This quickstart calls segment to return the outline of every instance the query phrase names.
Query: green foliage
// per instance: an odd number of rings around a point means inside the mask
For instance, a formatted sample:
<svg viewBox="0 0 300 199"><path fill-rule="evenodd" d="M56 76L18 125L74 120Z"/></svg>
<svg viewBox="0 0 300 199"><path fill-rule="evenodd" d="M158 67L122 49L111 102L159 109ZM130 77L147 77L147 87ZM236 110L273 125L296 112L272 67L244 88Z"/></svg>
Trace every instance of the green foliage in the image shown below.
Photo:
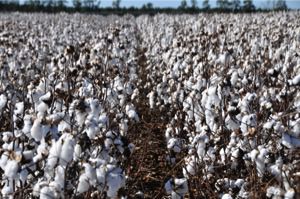
<svg viewBox="0 0 300 199"><path fill-rule="evenodd" d="M272 3L271 9L256 9L253 3L253 0L217 0L217 8L211 8L208 0L202 0L202 6L200 9L197 4L197 0L190 0L190 7L187 0L181 0L181 5L177 8L161 8L153 7L152 3L147 3L141 8L132 7L128 8L120 8L121 0L112 0L112 7L106 8L100 8L100 0L71 0L72 5L71 7L67 6L68 0L25 0L24 4L20 4L19 0L0 0L0 11L19 11L32 12L36 11L41 12L88 12L99 13L104 15L111 14L118 14L122 15L128 13L136 16L142 14L148 14L165 13L169 14L186 13L213 12L252 12L259 11L282 10L287 10L288 8L285 0L270 0Z"/></svg>
<svg viewBox="0 0 300 199"><path fill-rule="evenodd" d="M252 0L244 0L243 3L243 10L246 12L251 12L255 10L255 7Z"/></svg>
<svg viewBox="0 0 300 199"><path fill-rule="evenodd" d="M210 9L209 0L204 0L202 5L204 10L206 10Z"/></svg>
<svg viewBox="0 0 300 199"><path fill-rule="evenodd" d="M179 5L178 9L186 9L187 7L187 1L186 0L182 0L180 6Z"/></svg>

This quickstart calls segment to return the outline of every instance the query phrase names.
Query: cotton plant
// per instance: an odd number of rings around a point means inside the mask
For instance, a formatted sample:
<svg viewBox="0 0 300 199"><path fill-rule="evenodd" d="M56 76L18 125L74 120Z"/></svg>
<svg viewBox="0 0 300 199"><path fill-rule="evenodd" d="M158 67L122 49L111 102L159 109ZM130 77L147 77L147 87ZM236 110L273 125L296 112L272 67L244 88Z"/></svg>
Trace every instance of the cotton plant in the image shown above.
<svg viewBox="0 0 300 199"><path fill-rule="evenodd" d="M171 198L174 199L178 199L183 198L186 193L188 192L188 188L187 179L183 178L174 178L176 179L171 179L166 182L165 185L165 189L168 194L171 194Z"/></svg>

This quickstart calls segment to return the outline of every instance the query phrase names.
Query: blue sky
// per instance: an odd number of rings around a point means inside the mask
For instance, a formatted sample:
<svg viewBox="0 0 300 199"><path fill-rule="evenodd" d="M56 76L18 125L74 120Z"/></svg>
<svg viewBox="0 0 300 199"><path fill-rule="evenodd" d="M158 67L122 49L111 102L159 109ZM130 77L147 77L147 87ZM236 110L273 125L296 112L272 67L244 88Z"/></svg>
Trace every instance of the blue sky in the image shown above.
<svg viewBox="0 0 300 199"><path fill-rule="evenodd" d="M148 2L149 2L153 3L154 7L178 7L180 4L181 0L121 0L121 6L127 6L125 7L134 6L139 7ZM253 0L255 6L260 7L264 7L271 6L273 1L274 0ZM286 2L289 8L300 8L300 0L286 0ZM102 0L101 2L102 6L111 6L111 4L112 0ZM209 0L210 4L212 7L216 6L216 0ZM198 0L198 6L201 7L202 5L203 0ZM190 0L187 0L188 3L190 3ZM243 0L241 0L242 3Z"/></svg>
<svg viewBox="0 0 300 199"><path fill-rule="evenodd" d="M178 7L180 4L181 0L121 0L121 7L129 7L131 6L140 7L146 3L151 2L154 6L155 7ZM254 3L256 7L261 7L265 8L272 5L273 0L253 0ZM286 2L289 8L298 9L300 9L300 0L286 0ZM101 7L107 7L111 6L112 2L112 0L101 0ZM216 0L209 0L211 7L217 6L216 5ZM202 1L204 0L198 0L198 6L201 7L202 5ZM70 5L71 5L72 0L67 0ZM21 0L19 1L23 2L26 0ZM190 3L190 0L187 0L188 3ZM240 0L241 2L244 0Z"/></svg>

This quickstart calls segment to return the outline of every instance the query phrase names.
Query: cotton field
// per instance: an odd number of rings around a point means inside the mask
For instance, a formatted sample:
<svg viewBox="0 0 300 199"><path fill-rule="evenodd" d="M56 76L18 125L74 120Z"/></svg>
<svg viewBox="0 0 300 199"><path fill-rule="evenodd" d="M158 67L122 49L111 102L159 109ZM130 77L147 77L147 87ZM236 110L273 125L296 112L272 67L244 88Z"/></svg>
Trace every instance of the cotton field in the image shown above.
<svg viewBox="0 0 300 199"><path fill-rule="evenodd" d="M252 14L220 14L133 16L109 16L74 14L44 14L0 13L0 146L1 198L38 198L43 199L66 198L170 198L174 199L189 198L282 198L300 198L300 12L276 12Z"/></svg>

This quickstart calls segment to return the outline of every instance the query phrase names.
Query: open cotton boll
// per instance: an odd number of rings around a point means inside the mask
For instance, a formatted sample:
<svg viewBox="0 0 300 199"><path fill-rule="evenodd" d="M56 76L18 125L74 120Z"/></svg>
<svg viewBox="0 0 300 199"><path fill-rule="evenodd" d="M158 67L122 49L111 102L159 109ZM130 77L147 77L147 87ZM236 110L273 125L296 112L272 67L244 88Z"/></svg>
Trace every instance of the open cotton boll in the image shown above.
<svg viewBox="0 0 300 199"><path fill-rule="evenodd" d="M121 188L124 186L125 186L125 177L120 173L110 172L107 177L107 184L108 188L107 192L107 196L111 198L115 198L116 197L119 190Z"/></svg>
<svg viewBox="0 0 300 199"><path fill-rule="evenodd" d="M197 165L196 161L195 156L188 156L190 157L186 157L185 160L186 165L184 169L183 167L183 173L186 178L188 178L189 175L195 175L196 173L196 166L197 168L196 163Z"/></svg>
<svg viewBox="0 0 300 199"><path fill-rule="evenodd" d="M19 167L19 165L17 161L15 160L8 160L5 167L4 172L5 176L11 179L12 179L16 178Z"/></svg>
<svg viewBox="0 0 300 199"><path fill-rule="evenodd" d="M67 134L63 142L62 149L61 147L60 160L60 164L65 166L66 165L73 159L74 148L75 142L73 137L71 136L73 135Z"/></svg>
<svg viewBox="0 0 300 199"><path fill-rule="evenodd" d="M15 108L14 113L15 115L22 114L23 114L24 108L24 102L19 102L15 104ZM0 109L1 111L1 106Z"/></svg>
<svg viewBox="0 0 300 199"><path fill-rule="evenodd" d="M223 194L222 198L220 199L232 199L232 196L229 194Z"/></svg>
<svg viewBox="0 0 300 199"><path fill-rule="evenodd" d="M300 146L300 139L292 136L287 133L282 133L281 143L285 146L290 149L295 148L299 148Z"/></svg>
<svg viewBox="0 0 300 199"><path fill-rule="evenodd" d="M97 182L96 175L96 170L88 163L84 163L85 173L85 174L89 181L89 184L95 186Z"/></svg>
<svg viewBox="0 0 300 199"><path fill-rule="evenodd" d="M177 153L179 153L181 150L180 144L179 140L175 138L172 138L168 141L167 148L172 150Z"/></svg>
<svg viewBox="0 0 300 199"><path fill-rule="evenodd" d="M256 126L256 116L255 114L251 114L249 115L245 115L242 119L242 121L240 127L242 132L244 136L247 136L249 133L249 129Z"/></svg>
<svg viewBox="0 0 300 199"><path fill-rule="evenodd" d="M294 199L295 197L296 192L295 191L293 188L289 188L288 191L287 189L284 195L284 199Z"/></svg>
<svg viewBox="0 0 300 199"><path fill-rule="evenodd" d="M269 198L282 198L283 194L284 196L284 192L281 188L277 187L271 186L267 188L267 191L266 196Z"/></svg>
<svg viewBox="0 0 300 199"><path fill-rule="evenodd" d="M187 179L185 178L175 178L174 182L175 184L175 186L174 191L182 197L188 192L188 186Z"/></svg>
<svg viewBox="0 0 300 199"><path fill-rule="evenodd" d="M40 199L51 199L55 198L55 195L53 190L48 186L44 186L40 191Z"/></svg>
<svg viewBox="0 0 300 199"><path fill-rule="evenodd" d="M56 184L56 187L59 189L57 190L61 190L64 189L65 185L65 170L62 166L58 166L55 170L55 176L54 180Z"/></svg>
<svg viewBox="0 0 300 199"><path fill-rule="evenodd" d="M3 94L1 94L0 97L0 112L1 114L2 110L5 106L7 102L7 97Z"/></svg>
<svg viewBox="0 0 300 199"><path fill-rule="evenodd" d="M51 149L50 147L49 155L47 161L47 165L49 169L50 170L54 168L57 164L59 160L61 151L62 149L62 139L59 139L59 140L55 142L56 141L52 141L55 143L53 143Z"/></svg>
<svg viewBox="0 0 300 199"><path fill-rule="evenodd" d="M4 198L9 197L9 195L13 194L14 190L13 192L13 185L12 181L8 180L7 180L1 190L1 193Z"/></svg>
<svg viewBox="0 0 300 199"><path fill-rule="evenodd" d="M171 179L167 181L164 186L165 189L168 194L172 194L171 193L173 189L173 183L174 185L173 179Z"/></svg>
<svg viewBox="0 0 300 199"><path fill-rule="evenodd" d="M30 136L31 137L30 133L31 131L32 125L31 116L29 115L25 115L23 121L24 119L24 125L22 130L23 132L26 136Z"/></svg>
<svg viewBox="0 0 300 199"><path fill-rule="evenodd" d="M43 132L41 123L41 119L35 119L35 120L32 126L31 131L31 135L34 139L37 142L42 140L43 136Z"/></svg>
<svg viewBox="0 0 300 199"><path fill-rule="evenodd" d="M48 106L46 103L42 102L40 102L37 107L36 110L38 113L37 117L38 116L40 118L44 116L46 111L47 111L49 107Z"/></svg>
<svg viewBox="0 0 300 199"><path fill-rule="evenodd" d="M106 173L107 169L105 164L101 164L103 165L100 165L100 167L96 169L97 182L102 188L105 184L106 178Z"/></svg>
<svg viewBox="0 0 300 199"><path fill-rule="evenodd" d="M300 85L300 74L299 74L292 79L292 84L295 85Z"/></svg>
<svg viewBox="0 0 300 199"><path fill-rule="evenodd" d="M153 109L155 105L155 93L156 92L152 91L146 96L149 98L149 104L151 109Z"/></svg>
<svg viewBox="0 0 300 199"><path fill-rule="evenodd" d="M85 173L84 173L82 174L81 174L79 178L79 182L77 188L77 193L80 194L85 192L89 190L90 186L89 181L89 179Z"/></svg>
<svg viewBox="0 0 300 199"><path fill-rule="evenodd" d="M76 144L74 148L74 152L73 157L74 161L77 161L81 158L82 150L81 146L78 144Z"/></svg>

